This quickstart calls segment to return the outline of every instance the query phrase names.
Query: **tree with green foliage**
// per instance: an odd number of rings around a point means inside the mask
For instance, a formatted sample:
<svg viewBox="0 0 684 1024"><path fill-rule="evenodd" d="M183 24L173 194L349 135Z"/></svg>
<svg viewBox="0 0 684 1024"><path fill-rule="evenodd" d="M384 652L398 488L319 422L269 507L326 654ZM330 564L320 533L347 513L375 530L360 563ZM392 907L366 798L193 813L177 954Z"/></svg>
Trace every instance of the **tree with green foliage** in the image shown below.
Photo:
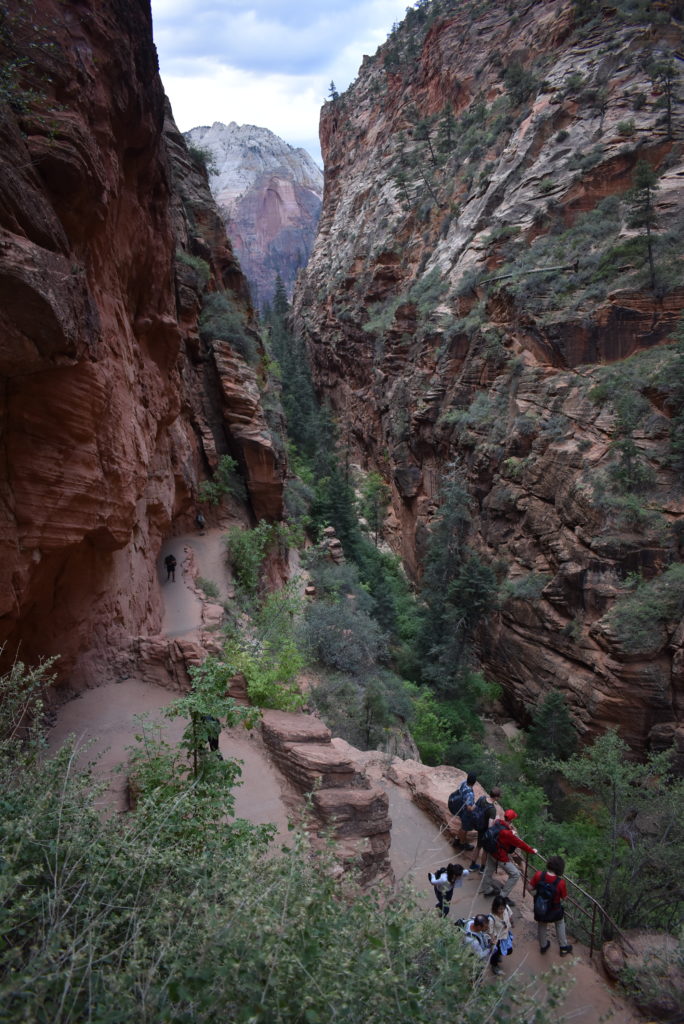
<svg viewBox="0 0 684 1024"><path fill-rule="evenodd" d="M198 498L201 503L207 503L218 506L224 496L231 496L240 500L245 500L246 494L244 483L238 475L238 465L235 459L226 454L220 457L211 481L203 481L199 487Z"/></svg>
<svg viewBox="0 0 684 1024"><path fill-rule="evenodd" d="M554 690L547 694L543 701L534 708L530 727L527 733L527 749L530 754L541 757L553 757L563 762L574 753L577 747L577 734L564 695L559 691Z"/></svg>
<svg viewBox="0 0 684 1024"><path fill-rule="evenodd" d="M614 731L608 731L583 751L564 761L556 760L546 762L547 767L560 772L581 796L588 819L597 823L603 836L601 861L595 865L600 877L600 891L594 893L609 915L620 927L651 926L661 929L680 925L684 899L684 880L674 867L684 838L684 818L681 813L681 802L684 797L684 781L671 775L671 752L648 755L642 763L634 761L627 745Z"/></svg>
<svg viewBox="0 0 684 1024"><path fill-rule="evenodd" d="M419 642L423 663L423 676L443 695L457 693L459 677L467 666L476 629L496 605L498 586L494 572L466 542L471 519L469 510L470 498L458 472L452 472L442 486L440 514L433 523L424 560L425 566L420 595L424 606L422 635Z"/></svg>
<svg viewBox="0 0 684 1024"><path fill-rule="evenodd" d="M628 223L630 227L645 229L645 242L649 266L651 290L656 288L656 279L653 249L654 242L652 233L658 228L658 221L655 206L655 197L658 190L658 181L656 173L647 161L641 160L636 165L633 178L633 187L627 195L629 214Z"/></svg>
<svg viewBox="0 0 684 1024"><path fill-rule="evenodd" d="M391 495L390 489L378 472L371 471L366 476L361 486L361 512L367 523L375 544L377 546L379 534L385 519L387 508Z"/></svg>
<svg viewBox="0 0 684 1024"><path fill-rule="evenodd" d="M679 70L672 56L663 56L650 62L648 69L653 84L662 94L657 104L665 110L666 137L669 142L674 138L673 129L673 108L679 98L677 90L680 77Z"/></svg>
<svg viewBox="0 0 684 1024"><path fill-rule="evenodd" d="M334 81L331 80L328 91L328 100L333 102L339 98L339 94L336 88Z"/></svg>

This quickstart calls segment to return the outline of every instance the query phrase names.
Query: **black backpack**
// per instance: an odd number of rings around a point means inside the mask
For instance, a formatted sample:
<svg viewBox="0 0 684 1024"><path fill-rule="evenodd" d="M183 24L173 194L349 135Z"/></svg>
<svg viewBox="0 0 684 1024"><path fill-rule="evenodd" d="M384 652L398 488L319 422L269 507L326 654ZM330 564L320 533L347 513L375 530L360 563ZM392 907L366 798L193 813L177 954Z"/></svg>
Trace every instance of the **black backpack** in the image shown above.
<svg viewBox="0 0 684 1024"><path fill-rule="evenodd" d="M553 881L548 880L545 872L543 872L535 888L534 904L534 917L536 921L546 923L560 920L563 916L563 909L560 903L554 904L554 899L560 879L556 877Z"/></svg>
<svg viewBox="0 0 684 1024"><path fill-rule="evenodd" d="M460 812L464 805L464 795L465 789L471 789L467 785L467 781L464 780L456 791L453 791L448 798L448 807L450 815L459 815Z"/></svg>
<svg viewBox="0 0 684 1024"><path fill-rule="evenodd" d="M499 835L501 831L507 827L506 823L502 822L496 822L484 832L481 841L481 847L488 853L493 855L497 850Z"/></svg>
<svg viewBox="0 0 684 1024"><path fill-rule="evenodd" d="M489 810L493 805L489 804L486 796L481 796L477 801L471 814L472 828L480 832L485 829L490 817Z"/></svg>

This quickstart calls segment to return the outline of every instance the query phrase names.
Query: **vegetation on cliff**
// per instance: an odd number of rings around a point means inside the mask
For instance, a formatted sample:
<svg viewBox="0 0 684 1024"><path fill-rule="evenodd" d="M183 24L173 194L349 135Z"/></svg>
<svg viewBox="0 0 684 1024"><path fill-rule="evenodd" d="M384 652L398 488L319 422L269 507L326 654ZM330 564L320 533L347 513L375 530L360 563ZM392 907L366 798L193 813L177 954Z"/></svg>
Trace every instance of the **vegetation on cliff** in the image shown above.
<svg viewBox="0 0 684 1024"><path fill-rule="evenodd" d="M321 1021L426 1024L453 1022L455 991L458 995L458 1019L465 1024L479 1024L495 1013L499 1021L550 1021L553 1011L537 1004L537 981L528 991L514 978L501 987L481 984L481 966L464 947L459 930L417 909L408 891L362 893L351 878L338 880L325 854L312 858L306 837L293 833L291 846L266 854L269 829L232 818L231 782L239 776L239 767L202 750L193 772L183 765L184 751L159 750L146 739L135 760L140 790L134 811L103 819L94 802L98 792L89 769L78 769L79 756L70 744L50 759L41 748L36 700L42 680L40 671L25 675L20 667L0 684L0 825L4 837L0 873L0 992L4 1020L64 1024L87 1021L245 1022L261 1020L311 1024ZM196 709L231 715L232 711L190 694ZM192 735L192 707L178 709L189 716Z"/></svg>

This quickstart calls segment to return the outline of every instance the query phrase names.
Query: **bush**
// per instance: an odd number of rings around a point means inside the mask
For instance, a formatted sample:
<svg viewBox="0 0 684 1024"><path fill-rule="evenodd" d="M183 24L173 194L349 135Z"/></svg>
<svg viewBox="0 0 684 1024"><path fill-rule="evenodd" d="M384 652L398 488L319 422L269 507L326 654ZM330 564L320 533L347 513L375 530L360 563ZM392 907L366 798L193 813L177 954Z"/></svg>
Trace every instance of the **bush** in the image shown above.
<svg viewBox="0 0 684 1024"><path fill-rule="evenodd" d="M667 640L667 626L680 620L684 610L684 564L676 563L655 579L647 581L642 579L632 581L633 591L617 599L613 607L605 617L625 653L653 655L662 650Z"/></svg>
<svg viewBox="0 0 684 1024"><path fill-rule="evenodd" d="M357 675L369 671L379 658L383 658L387 651L386 638L377 623L351 599L343 598L335 603L320 601L313 602L306 611L303 635L306 646L317 661L329 668Z"/></svg>
<svg viewBox="0 0 684 1024"><path fill-rule="evenodd" d="M202 482L199 487L198 498L201 503L209 503L215 506L219 505L223 496L229 495L240 500L246 500L246 492L244 484L237 472L238 466L236 461L229 455L221 455L212 480Z"/></svg>
<svg viewBox="0 0 684 1024"><path fill-rule="evenodd" d="M209 264L204 259L192 255L183 250L179 249L175 253L176 262L192 268L196 275L198 284L200 289L204 289L208 284L211 272Z"/></svg>
<svg viewBox="0 0 684 1024"><path fill-rule="evenodd" d="M250 601L256 599L260 587L263 564L268 550L275 538L275 530L271 524L261 520L253 530L246 530L236 526L230 528L224 538L228 549L228 557L232 567L236 583L243 597Z"/></svg>
<svg viewBox="0 0 684 1024"><path fill-rule="evenodd" d="M216 292L204 296L199 322L199 336L207 345L216 340L227 341L250 365L256 365L259 356L255 340L249 332L242 315L225 292Z"/></svg>

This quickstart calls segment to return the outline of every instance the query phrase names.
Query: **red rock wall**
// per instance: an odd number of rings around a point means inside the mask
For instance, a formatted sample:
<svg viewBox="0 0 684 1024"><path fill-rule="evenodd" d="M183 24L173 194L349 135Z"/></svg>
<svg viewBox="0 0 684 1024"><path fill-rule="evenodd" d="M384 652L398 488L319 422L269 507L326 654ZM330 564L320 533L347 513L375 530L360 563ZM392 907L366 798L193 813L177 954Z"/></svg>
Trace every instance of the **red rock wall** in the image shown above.
<svg viewBox="0 0 684 1024"><path fill-rule="evenodd" d="M254 423L241 425L244 442L230 433L232 366L221 380L208 354L199 350L196 326L199 302L186 306L175 278L174 251L188 242L187 212L172 191L172 171L164 135L165 103L153 46L149 0L82 0L70 4L41 0L35 4L10 3L3 27L2 58L18 68L0 103L0 370L4 384L0 409L0 635L4 661L60 654L60 675L74 686L91 685L116 670L117 653L138 634L158 631L161 613L155 562L163 538L192 519L197 481L231 443L249 477L247 446L266 433L262 414L250 395ZM196 246L205 228L215 283L231 288L249 318L247 290L215 213L193 227ZM280 482L271 443L263 441L271 456L260 456L255 505L260 515L280 513Z"/></svg>
<svg viewBox="0 0 684 1024"><path fill-rule="evenodd" d="M485 288L477 280L493 278L506 255L500 236L513 229L528 247L541 232L561 232L605 196L626 194L639 159L658 169L658 231L683 220L681 104L677 104L675 139L668 139L646 62L681 46L682 27L665 4L658 18L642 25L625 22L605 6L588 28L568 0L538 0L516 5L513 17L505 4L444 4L426 29L402 30L362 66L358 79L340 99L323 106L320 129L325 165L324 204L315 249L295 295L296 324L309 343L318 390L332 403L363 467L378 470L392 487L392 506L384 534L415 578L420 576L420 563L446 465L457 463L473 499L471 542L489 562L503 562L511 580L544 573L550 582L538 600L503 600L500 612L482 628L477 644L483 667L503 688L506 702L522 721L550 689L563 690L584 737L617 725L636 750L678 740L684 760L681 629L671 622L663 648L654 659L631 656L617 643L604 618L629 571L654 575L682 555L673 530L684 512L675 477L667 467L670 410L663 389L648 391L651 411L634 435L640 456L652 467L657 482L645 504L662 515L662 529L615 527L592 489L611 458L615 411L592 403L588 394L599 378L595 368L661 344L671 338L684 304L677 274L661 289L614 287L603 297L549 310L542 316L502 284ZM437 172L416 123L421 116L466 115L475 101L505 104L510 96L504 72L517 61L533 78L526 100L516 105L496 136L479 137L479 154L451 155ZM463 418L479 395L496 413ZM682 263L682 246L675 241L667 262ZM632 136L622 135L620 124L634 120ZM603 113L596 106L600 89L606 90ZM557 276L572 279L573 263ZM596 163L581 162L596 149ZM429 280L439 286L429 299Z"/></svg>

